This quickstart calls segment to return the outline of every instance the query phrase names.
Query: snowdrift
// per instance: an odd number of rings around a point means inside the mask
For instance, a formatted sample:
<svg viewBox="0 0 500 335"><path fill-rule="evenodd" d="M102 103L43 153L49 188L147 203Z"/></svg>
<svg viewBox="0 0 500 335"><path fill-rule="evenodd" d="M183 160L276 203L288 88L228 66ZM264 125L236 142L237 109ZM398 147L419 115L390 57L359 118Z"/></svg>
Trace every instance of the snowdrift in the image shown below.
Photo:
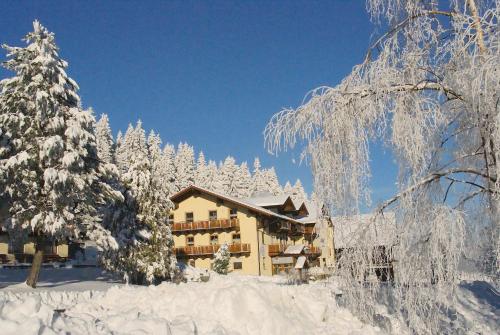
<svg viewBox="0 0 500 335"><path fill-rule="evenodd" d="M378 329L364 324L355 318L346 310L337 307L330 289L323 284L292 286L260 278L239 276L221 276L213 275L208 283L189 282L185 284L164 283L158 286L141 287L137 286L115 285L105 291L58 291L52 290L30 291L0 290L0 328L3 334L51 334L65 332L76 334L172 334L176 335L193 334L350 334L366 335L383 333Z"/></svg>

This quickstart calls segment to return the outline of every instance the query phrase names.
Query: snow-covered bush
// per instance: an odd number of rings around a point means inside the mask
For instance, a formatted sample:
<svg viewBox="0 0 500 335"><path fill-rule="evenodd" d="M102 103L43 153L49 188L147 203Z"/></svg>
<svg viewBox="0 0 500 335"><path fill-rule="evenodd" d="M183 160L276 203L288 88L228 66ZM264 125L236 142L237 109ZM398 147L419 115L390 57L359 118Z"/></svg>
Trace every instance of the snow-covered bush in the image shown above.
<svg viewBox="0 0 500 335"><path fill-rule="evenodd" d="M213 264L213 270L218 273L221 274L227 274L228 272L230 260L230 254L228 246L225 242L218 250L214 255L215 258Z"/></svg>

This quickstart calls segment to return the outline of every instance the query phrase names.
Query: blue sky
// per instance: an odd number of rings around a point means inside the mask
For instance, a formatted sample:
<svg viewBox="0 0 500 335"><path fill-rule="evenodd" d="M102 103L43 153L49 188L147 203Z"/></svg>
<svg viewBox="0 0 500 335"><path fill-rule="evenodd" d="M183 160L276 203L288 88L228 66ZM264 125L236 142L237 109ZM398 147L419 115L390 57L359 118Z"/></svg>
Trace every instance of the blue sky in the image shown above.
<svg viewBox="0 0 500 335"><path fill-rule="evenodd" d="M255 156L259 156L264 166L275 165L281 182L301 178L307 190L311 192L311 175L307 166L297 164L300 152L288 152L277 157L269 155L265 149L262 132L269 119L283 107L297 107L309 90L322 85L335 85L362 59L375 28L370 23L362 1L331 1L130 1L48 1L26 2L0 1L0 42L12 45L21 45L20 39L30 30L32 21L37 18L50 30L55 33L61 56L69 62L68 72L79 84L84 106L91 106L97 114L108 113L114 133L140 118L146 130L153 128L160 133L164 141L176 144L180 141L186 141L205 153L207 157L219 161L230 153L239 161L247 160L251 165ZM374 201L379 201L393 193L396 171L391 156L376 146L372 150ZM4 78L9 74L1 70L0 77Z"/></svg>

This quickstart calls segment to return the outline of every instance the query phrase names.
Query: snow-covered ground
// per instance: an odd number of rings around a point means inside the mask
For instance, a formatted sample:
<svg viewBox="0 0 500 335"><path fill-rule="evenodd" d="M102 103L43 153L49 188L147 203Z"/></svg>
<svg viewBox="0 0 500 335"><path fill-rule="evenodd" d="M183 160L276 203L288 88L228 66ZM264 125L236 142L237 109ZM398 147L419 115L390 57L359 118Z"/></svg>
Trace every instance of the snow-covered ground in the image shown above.
<svg viewBox="0 0 500 335"><path fill-rule="evenodd" d="M33 290L20 283L25 277L27 270L0 269L0 282L11 284L0 290L0 334L52 334L56 333L89 334L172 334L176 335L193 334L300 334L383 334L383 330L361 323L348 310L338 307L335 301L335 288L333 283L316 283L305 285L287 285L283 279L231 275L223 276L212 274L209 282L191 282L179 284L164 283L158 286L143 287L120 284L111 277L94 268L63 269L43 269L38 290ZM469 322L472 334L493 334L499 325L499 307L498 293L485 283L471 282L461 286L460 312Z"/></svg>
<svg viewBox="0 0 500 335"><path fill-rule="evenodd" d="M0 328L2 334L38 334L40 329L45 334L68 332L76 334L221 334L382 334L382 331L362 323L352 316L347 310L337 307L330 288L323 284L316 284L296 286L284 284L284 280L235 275L221 276L213 274L208 282L191 282L179 284L164 283L158 286L142 287L113 283L96 269L43 269L39 288L34 291L21 284L13 284L22 280L27 271L0 269L0 282L9 278L12 285L0 290ZM73 282L78 277L86 278L82 281Z"/></svg>

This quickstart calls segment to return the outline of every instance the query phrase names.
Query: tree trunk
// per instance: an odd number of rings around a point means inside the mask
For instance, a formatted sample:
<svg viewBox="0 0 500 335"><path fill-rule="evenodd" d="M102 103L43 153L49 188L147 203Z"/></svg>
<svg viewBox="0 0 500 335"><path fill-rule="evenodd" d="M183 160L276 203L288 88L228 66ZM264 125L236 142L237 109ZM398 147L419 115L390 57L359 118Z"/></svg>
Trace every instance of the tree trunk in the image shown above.
<svg viewBox="0 0 500 335"><path fill-rule="evenodd" d="M33 288L36 288L36 284L37 284L40 271L43 260L43 240L39 238L37 238L36 243L36 251L33 259L31 268L28 276L26 282L27 285Z"/></svg>

